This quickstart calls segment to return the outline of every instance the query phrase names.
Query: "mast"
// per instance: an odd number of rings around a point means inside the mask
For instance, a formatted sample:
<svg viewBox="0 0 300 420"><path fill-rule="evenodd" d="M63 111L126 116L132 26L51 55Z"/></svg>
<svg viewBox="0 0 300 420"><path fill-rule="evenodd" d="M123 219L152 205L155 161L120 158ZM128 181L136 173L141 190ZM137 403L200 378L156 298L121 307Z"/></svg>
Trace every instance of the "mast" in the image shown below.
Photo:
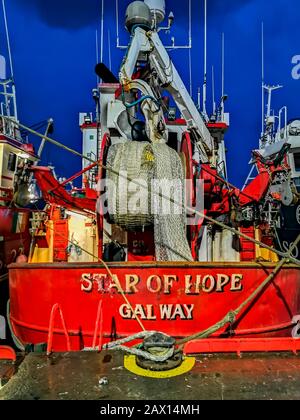
<svg viewBox="0 0 300 420"><path fill-rule="evenodd" d="M189 52L189 68L190 86L190 95L192 98L193 94L193 87L192 68L192 27L191 21L192 19L192 11L191 0L189 0L189 47L190 45Z"/></svg>
<svg viewBox="0 0 300 420"><path fill-rule="evenodd" d="M273 91L275 91L282 88L284 86L280 85L272 86L268 86L264 85L264 89L266 89L268 93L267 111L266 118L267 123L269 119L270 119L272 110L271 108L272 100L272 95Z"/></svg>
<svg viewBox="0 0 300 420"><path fill-rule="evenodd" d="M110 30L108 30L108 47L109 63L109 68L111 72L112 70L112 63L111 48L111 37Z"/></svg>
<svg viewBox="0 0 300 420"><path fill-rule="evenodd" d="M261 100L262 104L262 131L260 141L260 148L265 148L266 144L271 142L273 139L273 133L275 126L276 117L273 115L272 117L272 96L273 92L284 87L280 85L270 86L265 84L265 51L264 28L264 23L263 21L261 26L262 62L262 96ZM268 97L267 102L266 111L265 108L265 92L267 92Z"/></svg>
<svg viewBox="0 0 300 420"><path fill-rule="evenodd" d="M12 83L12 94L14 109L14 114L13 116L17 121L18 119L17 105L16 98L16 89L14 81L14 72L12 56L11 49L10 39L8 26L6 10L5 0L2 0L2 6L4 19L6 36L8 52L9 56L10 68Z"/></svg>
<svg viewBox="0 0 300 420"><path fill-rule="evenodd" d="M265 68L264 49L264 22L262 22L261 31L262 40L261 38L262 46L262 99L262 127L261 136L262 138L264 134L265 122L265 103L264 99L265 87Z"/></svg>
<svg viewBox="0 0 300 420"><path fill-rule="evenodd" d="M225 105L224 107L225 99L225 35L226 34L222 33L222 74L222 87L221 108L221 121L224 121L224 111Z"/></svg>
<svg viewBox="0 0 300 420"><path fill-rule="evenodd" d="M215 79L214 70L214 66L212 66L212 92L213 108L213 115L216 115L216 110L215 93Z"/></svg>
<svg viewBox="0 0 300 420"><path fill-rule="evenodd" d="M193 48L192 47L192 2L193 1L189 0L189 49ZM173 17L174 20L174 15L172 13L169 15L169 19Z"/></svg>
<svg viewBox="0 0 300 420"><path fill-rule="evenodd" d="M118 0L116 0L116 27L117 43L117 47L118 49L120 44L119 33L119 7Z"/></svg>
<svg viewBox="0 0 300 420"><path fill-rule="evenodd" d="M96 66L99 62L99 48L98 35L98 31L96 28ZM98 75L97 76L96 81L97 79L97 85L100 81L100 79Z"/></svg>
<svg viewBox="0 0 300 420"><path fill-rule="evenodd" d="M103 59L104 45L104 0L102 0L101 15L101 39L100 56L100 62L103 63Z"/></svg>
<svg viewBox="0 0 300 420"><path fill-rule="evenodd" d="M204 75L203 94L203 113L205 117L206 119L207 117L206 103L207 99L207 0L204 0Z"/></svg>
<svg viewBox="0 0 300 420"><path fill-rule="evenodd" d="M192 58L191 49L189 49L189 71L190 87L190 96L193 97L193 90L192 73Z"/></svg>
<svg viewBox="0 0 300 420"><path fill-rule="evenodd" d="M272 92L282 88L283 86L279 85L273 86L263 85L263 89L267 91L268 95L267 108L265 119L265 128L262 136L260 140L260 148L262 148L273 140L273 133L275 125L276 117L272 114L272 110L271 106L272 102Z"/></svg>
<svg viewBox="0 0 300 420"><path fill-rule="evenodd" d="M8 26L6 10L5 0L2 0L3 15L4 17L5 28L7 43L8 52L9 56L10 68L12 80L14 77L14 73L12 57L10 41Z"/></svg>

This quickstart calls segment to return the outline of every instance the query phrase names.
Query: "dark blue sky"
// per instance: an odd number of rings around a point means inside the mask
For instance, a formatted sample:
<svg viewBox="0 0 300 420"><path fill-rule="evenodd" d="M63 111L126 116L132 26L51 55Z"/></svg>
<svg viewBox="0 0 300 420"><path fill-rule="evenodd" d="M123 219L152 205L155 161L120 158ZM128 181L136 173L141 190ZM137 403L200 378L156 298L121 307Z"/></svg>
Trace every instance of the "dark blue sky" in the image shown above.
<svg viewBox="0 0 300 420"><path fill-rule="evenodd" d="M17 87L20 120L27 125L52 117L55 121L55 131L53 137L81 151L81 135L78 125L78 113L93 111L95 106L90 94L96 80L94 73L95 57L95 32L100 25L100 0L7 0L7 6ZM292 80L292 57L300 54L300 11L299 0L208 0L209 28L209 65L215 65L217 92L219 98L221 81L221 33L226 32L226 91L229 96L227 109L231 114L231 128L227 135L228 160L230 179L240 186L247 175L251 149L257 146L261 123L261 59L260 30L261 22L265 21L266 63L266 81L271 84L283 83L284 89L275 95L274 107L289 106L289 118L300 116L300 80ZM193 77L195 96L197 88L203 81L203 25L202 0L193 0ZM55 148L47 146L44 156L45 163L52 162L60 175L71 175L80 168L80 160ZM187 0L168 0L168 12L172 8L176 17L173 32L177 43L185 43L187 39ZM112 42L113 70L117 71L123 53L115 49L115 15L114 0L105 0L106 12L105 35L105 46L107 47L107 33L110 28ZM187 84L188 80L187 52L174 51L170 54ZM5 54L5 44L2 24L0 51ZM123 10L130 0L119 0ZM122 40L126 42L126 33L122 31ZM108 62L107 48L104 60Z"/></svg>

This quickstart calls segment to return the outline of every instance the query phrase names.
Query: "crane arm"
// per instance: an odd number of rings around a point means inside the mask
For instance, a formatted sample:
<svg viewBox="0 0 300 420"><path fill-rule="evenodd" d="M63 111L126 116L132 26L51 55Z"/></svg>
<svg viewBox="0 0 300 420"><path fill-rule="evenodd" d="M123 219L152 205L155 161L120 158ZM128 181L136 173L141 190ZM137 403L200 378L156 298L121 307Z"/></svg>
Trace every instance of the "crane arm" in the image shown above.
<svg viewBox="0 0 300 420"><path fill-rule="evenodd" d="M203 119L195 105L182 80L176 68L170 58L157 32L152 32L148 34L152 47L150 58L151 63L155 68L167 90L172 96L187 123L189 129L196 132L198 134L199 140L205 148L208 153L213 153L213 140L209 132Z"/></svg>
<svg viewBox="0 0 300 420"><path fill-rule="evenodd" d="M145 61L146 56L152 68L156 71L161 83L172 96L183 117L186 121L189 129L193 134L200 156L201 163L207 163L209 160L208 155L214 155L214 143L212 138L201 115L197 109L171 59L157 33L152 31L146 32L143 28L136 28L120 71L120 79L122 86L132 90L132 78L138 61ZM151 87L149 85L149 91L156 97ZM138 84L137 79L134 84Z"/></svg>

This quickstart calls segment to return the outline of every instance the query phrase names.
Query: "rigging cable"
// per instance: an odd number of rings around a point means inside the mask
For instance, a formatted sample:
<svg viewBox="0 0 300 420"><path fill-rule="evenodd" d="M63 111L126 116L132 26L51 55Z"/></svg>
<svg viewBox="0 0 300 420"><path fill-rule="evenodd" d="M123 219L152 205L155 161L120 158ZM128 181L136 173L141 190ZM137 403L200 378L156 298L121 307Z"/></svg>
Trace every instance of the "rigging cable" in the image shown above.
<svg viewBox="0 0 300 420"><path fill-rule="evenodd" d="M285 258L288 256L288 253L282 252L247 235L238 230L208 216L202 213L197 210L193 209L189 206L184 206L187 212L191 212L197 216L204 219L209 222L229 231L243 238L252 243L270 251L273 252L279 256ZM35 135L62 149L82 158L92 163L96 163L94 160L71 148L49 137L35 131L27 127L20 123L15 121L8 117L4 116L2 117L8 121L9 121L22 128L27 129L30 133ZM101 164L100 165L103 169L112 173L127 181L129 181L141 188L147 188L142 184L137 181L138 180L131 179L123 174L118 173L111 168L105 165ZM161 193L157 193L162 199L169 200L173 204L178 206L182 206L182 204ZM291 256L289 260L296 265L300 266L300 260Z"/></svg>

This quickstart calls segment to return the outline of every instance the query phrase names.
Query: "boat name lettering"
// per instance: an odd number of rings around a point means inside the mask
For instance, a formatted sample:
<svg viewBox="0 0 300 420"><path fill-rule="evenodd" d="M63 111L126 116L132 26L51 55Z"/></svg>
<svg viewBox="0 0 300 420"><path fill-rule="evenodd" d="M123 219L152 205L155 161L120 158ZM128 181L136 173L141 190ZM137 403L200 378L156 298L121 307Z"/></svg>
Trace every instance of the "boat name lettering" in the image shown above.
<svg viewBox="0 0 300 420"><path fill-rule="evenodd" d="M229 275L225 274L187 275L180 276L176 275L151 275L146 278L142 278L136 274L130 274L122 275L122 279L115 275L111 277L107 274L87 274L82 274L81 281L81 292L90 293L95 291L99 293L108 293L112 294L125 293L129 295L136 294L146 289L149 293L158 294L170 295L175 287L177 289L184 289L185 296L192 296L199 295L203 293L209 294L214 293L222 293L226 291L235 292L241 292L243 289L243 274L233 274Z"/></svg>
<svg viewBox="0 0 300 420"><path fill-rule="evenodd" d="M139 318L142 320L152 321L156 321L158 317L162 320L176 320L178 317L182 320L193 320L193 313L195 306L194 304L162 304L158 305L158 311L155 306L150 304L146 305L138 304L133 306L126 304L120 305L119 312L120 316L124 319L134 319Z"/></svg>

